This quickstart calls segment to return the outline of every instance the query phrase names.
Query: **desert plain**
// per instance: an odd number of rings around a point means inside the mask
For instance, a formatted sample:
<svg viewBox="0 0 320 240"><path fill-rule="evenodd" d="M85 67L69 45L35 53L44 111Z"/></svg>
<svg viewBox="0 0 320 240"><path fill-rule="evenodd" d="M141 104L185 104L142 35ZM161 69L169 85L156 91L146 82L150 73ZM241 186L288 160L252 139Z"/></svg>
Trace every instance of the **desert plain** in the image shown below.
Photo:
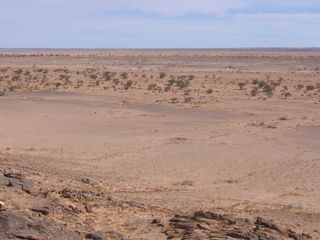
<svg viewBox="0 0 320 240"><path fill-rule="evenodd" d="M0 239L296 239L320 239L320 49L148 49L118 50L92 49L88 50L66 49L1 49L0 57Z"/></svg>

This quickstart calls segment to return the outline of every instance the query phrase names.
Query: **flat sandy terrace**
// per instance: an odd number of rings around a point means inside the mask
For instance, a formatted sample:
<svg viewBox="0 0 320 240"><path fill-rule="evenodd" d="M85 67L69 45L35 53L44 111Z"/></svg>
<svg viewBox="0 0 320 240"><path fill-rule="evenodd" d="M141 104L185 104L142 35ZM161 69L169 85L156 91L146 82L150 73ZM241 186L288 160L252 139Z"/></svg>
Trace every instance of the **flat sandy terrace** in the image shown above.
<svg viewBox="0 0 320 240"><path fill-rule="evenodd" d="M317 94L300 96L294 86L298 80L291 80L292 75L305 76L307 84L319 82L319 75L313 72L319 62L317 53L303 52L302 58L299 52L292 52L294 61L289 57L285 65L268 62L268 57L261 58L256 70L260 76L269 75L276 79L281 76L292 91L293 97L285 100L277 95L265 100L241 94L231 82L244 80L254 70L243 70L242 66L249 68L247 57L239 59L227 51L222 54L233 56L232 64L242 71L232 70L224 63L208 63L211 67L215 64L220 66L210 70L197 67L203 61L192 55L198 65L171 68L166 71L174 73L181 71L195 72L195 82L189 89L194 90L204 82L217 91L215 98L205 96L205 101L193 103L179 102L174 104L162 101L163 95L167 99L179 95L179 91L166 93L150 93L144 88L128 91L119 90L83 89L39 89L35 91L25 91L7 92L6 96L0 97L0 142L1 164L3 168L8 166L40 172L46 176L65 181L67 185L77 185L80 178L87 177L98 181L103 189L114 196L158 209L165 214L177 212L187 212L201 209L224 212L246 216L262 215L320 237L314 230L320 229L320 187L320 111ZM28 68L28 57L4 57L6 62L1 62L1 66ZM199 76L219 73L221 77L218 82L205 81ZM112 65L105 67L123 71L127 66L117 65L118 61L111 57ZM160 55L156 61L167 61L166 65L177 64L177 60L162 59ZM46 60L41 67L53 68L53 60ZM194 98L200 97L204 94L195 91ZM291 52L284 52L278 61L284 61L282 57ZM143 59L152 53L141 53ZM80 68L71 63L70 68ZM268 67L262 68L264 60ZM295 61L299 62L299 67L295 67ZM34 58L41 62L41 56ZM278 66L270 72L271 66ZM6 197L0 195L0 201ZM167 69L161 65L160 70ZM154 71L158 68L153 65Z"/></svg>

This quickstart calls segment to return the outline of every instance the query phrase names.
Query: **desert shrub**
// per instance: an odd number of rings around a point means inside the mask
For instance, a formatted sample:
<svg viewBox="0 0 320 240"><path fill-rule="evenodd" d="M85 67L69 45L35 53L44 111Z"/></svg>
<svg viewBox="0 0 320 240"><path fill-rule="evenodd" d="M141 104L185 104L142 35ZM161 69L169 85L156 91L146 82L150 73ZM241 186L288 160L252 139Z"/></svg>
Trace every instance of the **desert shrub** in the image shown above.
<svg viewBox="0 0 320 240"><path fill-rule="evenodd" d="M16 69L18 70L14 71L16 75L18 75L22 74L23 70L21 69Z"/></svg>
<svg viewBox="0 0 320 240"><path fill-rule="evenodd" d="M251 93L250 91L251 96L256 96L258 92L258 88L257 87L253 87L255 88L252 88Z"/></svg>
<svg viewBox="0 0 320 240"><path fill-rule="evenodd" d="M28 70L27 69L24 73L25 76L31 76L31 72Z"/></svg>
<svg viewBox="0 0 320 240"><path fill-rule="evenodd" d="M191 101L195 98L191 97L185 97L184 100L185 103L188 103L193 102Z"/></svg>
<svg viewBox="0 0 320 240"><path fill-rule="evenodd" d="M283 94L286 99L291 96L292 96L290 92L287 91L283 93Z"/></svg>
<svg viewBox="0 0 320 240"><path fill-rule="evenodd" d="M165 78L166 77L166 73L164 72L160 72L159 77L161 79Z"/></svg>
<svg viewBox="0 0 320 240"><path fill-rule="evenodd" d="M109 81L112 80L113 77L115 77L116 73L108 71L104 72L103 73L103 78L105 81Z"/></svg>
<svg viewBox="0 0 320 240"><path fill-rule="evenodd" d="M12 81L19 81L20 79L20 75L14 75L16 76L12 76L11 80L12 78Z"/></svg>
<svg viewBox="0 0 320 240"><path fill-rule="evenodd" d="M4 91L0 91L0 96L5 96L5 92Z"/></svg>
<svg viewBox="0 0 320 240"><path fill-rule="evenodd" d="M116 85L118 85L120 81L118 80L120 79L113 79L113 83Z"/></svg>
<svg viewBox="0 0 320 240"><path fill-rule="evenodd" d="M165 86L164 89L165 92L171 91L169 90L171 89L170 86Z"/></svg>
<svg viewBox="0 0 320 240"><path fill-rule="evenodd" d="M175 80L173 76L172 75L170 80L168 80L166 85L170 87L171 86L174 84Z"/></svg>
<svg viewBox="0 0 320 240"><path fill-rule="evenodd" d="M177 103L178 103L178 98L174 97L176 98L171 98L170 101L170 103L174 103L172 104Z"/></svg>
<svg viewBox="0 0 320 240"><path fill-rule="evenodd" d="M262 80L260 81L258 81L258 87L261 88L265 87L268 83Z"/></svg>
<svg viewBox="0 0 320 240"><path fill-rule="evenodd" d="M271 85L267 84L263 87L263 90L269 98L270 97L273 95L273 91L274 89Z"/></svg>
<svg viewBox="0 0 320 240"><path fill-rule="evenodd" d="M178 76L176 79L176 77L171 75L170 77L171 79L167 81L166 85L169 87L174 86L179 87L181 89L187 88L190 84L190 81L189 76L184 75Z"/></svg>
<svg viewBox="0 0 320 240"><path fill-rule="evenodd" d="M298 84L297 87L300 92L304 87L304 85L302 84Z"/></svg>
<svg viewBox="0 0 320 240"><path fill-rule="evenodd" d="M130 80L128 80L124 85L124 89L127 90L133 85L133 82Z"/></svg>
<svg viewBox="0 0 320 240"><path fill-rule="evenodd" d="M238 85L240 89L240 90L244 90L243 89L246 84L247 83L241 82L239 83L238 84Z"/></svg>
<svg viewBox="0 0 320 240"><path fill-rule="evenodd" d="M59 76L60 80L69 80L70 76L65 74L60 74Z"/></svg>
<svg viewBox="0 0 320 240"><path fill-rule="evenodd" d="M213 90L211 89L207 89L206 92L208 94L212 94L213 92Z"/></svg>
<svg viewBox="0 0 320 240"><path fill-rule="evenodd" d="M154 90L157 86L154 82L153 84L149 84L148 86L148 90Z"/></svg>
<svg viewBox="0 0 320 240"><path fill-rule="evenodd" d="M18 88L15 86L9 86L8 90L9 88L9 91L13 92Z"/></svg>
<svg viewBox="0 0 320 240"><path fill-rule="evenodd" d="M128 77L128 73L127 72L123 72L123 74L122 72L120 76L123 78L121 79L127 79Z"/></svg>
<svg viewBox="0 0 320 240"><path fill-rule="evenodd" d="M288 117L287 117L283 116L285 117L280 117L279 120L282 121L287 121L288 119Z"/></svg>
<svg viewBox="0 0 320 240"><path fill-rule="evenodd" d="M90 74L89 77L94 80L98 79L97 78L97 75L95 74Z"/></svg>
<svg viewBox="0 0 320 240"><path fill-rule="evenodd" d="M315 89L316 88L312 85L307 85L306 88L307 91L310 91Z"/></svg>
<svg viewBox="0 0 320 240"><path fill-rule="evenodd" d="M258 79L254 79L252 82L253 85L254 83L254 85L258 84L259 80L258 82Z"/></svg>
<svg viewBox="0 0 320 240"><path fill-rule="evenodd" d="M7 72L9 68L3 68L1 69L0 70L1 73L6 73Z"/></svg>
<svg viewBox="0 0 320 240"><path fill-rule="evenodd" d="M176 81L176 85L181 89L188 87L190 85L190 81L187 79L180 79Z"/></svg>
<svg viewBox="0 0 320 240"><path fill-rule="evenodd" d="M194 79L194 75L189 75L189 79L190 81Z"/></svg>
<svg viewBox="0 0 320 240"><path fill-rule="evenodd" d="M83 81L81 80L77 80L77 88L81 87L82 85L83 87Z"/></svg>

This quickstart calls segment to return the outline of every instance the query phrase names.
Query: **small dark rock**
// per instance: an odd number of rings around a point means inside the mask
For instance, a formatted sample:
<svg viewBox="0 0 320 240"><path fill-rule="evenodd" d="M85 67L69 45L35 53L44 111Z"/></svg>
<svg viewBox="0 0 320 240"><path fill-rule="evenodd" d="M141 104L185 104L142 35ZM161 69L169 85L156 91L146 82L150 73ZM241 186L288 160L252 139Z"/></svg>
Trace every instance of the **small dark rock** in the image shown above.
<svg viewBox="0 0 320 240"><path fill-rule="evenodd" d="M266 220L260 217L258 217L255 222L255 225L258 226L263 226L263 227L271 229L276 231L280 231L280 229L272 222L268 220Z"/></svg>
<svg viewBox="0 0 320 240"><path fill-rule="evenodd" d="M30 209L34 212L35 212L39 213L43 215L49 215L50 211L50 208L47 206L43 207L41 207L37 208L37 207Z"/></svg>
<svg viewBox="0 0 320 240"><path fill-rule="evenodd" d="M161 220L158 218L156 218L152 220L151 224L157 224L161 223Z"/></svg>
<svg viewBox="0 0 320 240"><path fill-rule="evenodd" d="M5 211L7 208L4 202L0 201L0 212L3 211Z"/></svg>
<svg viewBox="0 0 320 240"><path fill-rule="evenodd" d="M74 194L73 190L66 188L62 190L61 195L63 198L67 198L71 199L72 198Z"/></svg>
<svg viewBox="0 0 320 240"><path fill-rule="evenodd" d="M98 233L89 233L88 234L87 233L85 237L86 239L95 240L102 240L103 238L102 234Z"/></svg>
<svg viewBox="0 0 320 240"><path fill-rule="evenodd" d="M82 178L81 181L86 184L93 185L97 184L97 182L96 181L86 177L84 178Z"/></svg>
<svg viewBox="0 0 320 240"><path fill-rule="evenodd" d="M158 227L163 227L164 226L162 222L161 223L161 219L157 218L156 218L152 220L151 223L153 225L160 226Z"/></svg>
<svg viewBox="0 0 320 240"><path fill-rule="evenodd" d="M240 231L230 231L232 232L228 232L226 235L230 237L238 239L250 240L253 238L249 238L251 237L247 234Z"/></svg>
<svg viewBox="0 0 320 240"><path fill-rule="evenodd" d="M85 209L87 213L92 213L93 211L93 205L88 205L90 204L86 205L85 204Z"/></svg>
<svg viewBox="0 0 320 240"><path fill-rule="evenodd" d="M82 239L77 233L69 229L64 226L51 221L45 221L39 217L30 216L25 213L21 212L12 212L6 211L0 213L0 239L17 239L38 240L42 239L63 240L78 240Z"/></svg>
<svg viewBox="0 0 320 240"><path fill-rule="evenodd" d="M5 170L3 174L4 176L8 178L23 179L24 177L24 175L23 174L19 172L15 172L11 170Z"/></svg>

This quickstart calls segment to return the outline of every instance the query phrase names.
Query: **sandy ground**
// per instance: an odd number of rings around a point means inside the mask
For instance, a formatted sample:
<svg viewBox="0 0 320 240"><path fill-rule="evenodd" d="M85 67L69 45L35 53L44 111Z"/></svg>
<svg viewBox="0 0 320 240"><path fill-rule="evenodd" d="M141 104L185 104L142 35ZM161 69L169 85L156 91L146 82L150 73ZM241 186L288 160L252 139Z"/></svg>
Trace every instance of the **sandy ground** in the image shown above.
<svg viewBox="0 0 320 240"><path fill-rule="evenodd" d="M134 239L167 239L162 230L149 229L148 220L158 217L165 220L177 213L188 213L198 210L221 212L244 217L262 216L301 232L307 232L314 239L320 239L320 217L320 106L320 51L234 50L139 50L92 50L88 51L74 50L38 50L15 51L0 51L0 87L6 95L0 97L0 168L4 171L9 168L25 172L32 179L49 188L67 188L86 189L83 178L93 179L100 190L129 206L110 209L100 202L90 225L94 231L111 229ZM10 193L6 190L0 193L0 200L8 205L8 209L21 210L29 209L31 203L18 193ZM52 217L74 229L83 229L84 216L74 216L79 226L54 213ZM255 79L263 80L271 85L278 81L269 97L263 86L255 96L251 92L256 88ZM172 75L181 82L171 83L170 89L164 90ZM106 71L116 73L111 80L104 78ZM120 75L124 72L129 73L126 78ZM244 83L242 91L238 83Z"/></svg>

